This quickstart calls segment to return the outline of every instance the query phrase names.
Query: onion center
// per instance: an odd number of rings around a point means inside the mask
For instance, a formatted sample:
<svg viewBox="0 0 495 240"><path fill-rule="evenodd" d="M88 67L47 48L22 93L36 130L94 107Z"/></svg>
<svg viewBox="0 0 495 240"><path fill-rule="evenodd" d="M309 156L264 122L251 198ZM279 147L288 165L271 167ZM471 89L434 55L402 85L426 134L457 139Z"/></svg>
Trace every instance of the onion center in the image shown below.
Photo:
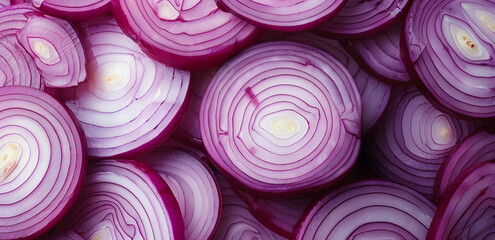
<svg viewBox="0 0 495 240"><path fill-rule="evenodd" d="M18 163L22 152L22 149L19 144L15 143L8 143L6 144L0 148L0 181L4 179L14 170Z"/></svg>
<svg viewBox="0 0 495 240"><path fill-rule="evenodd" d="M444 116L434 118L432 126L433 128L432 130L433 136L432 136L435 143L442 144L448 144L453 141L455 137L453 131L453 129L448 119Z"/></svg>
<svg viewBox="0 0 495 240"><path fill-rule="evenodd" d="M456 25L452 24L450 27L450 31L454 40L456 46L463 55L469 59L473 60L477 60L483 57L483 53L486 53L485 49L481 46L476 38L468 32L460 27Z"/></svg>
<svg viewBox="0 0 495 240"><path fill-rule="evenodd" d="M89 240L113 240L112 235L110 231L107 227L104 228L99 230L93 233L89 238Z"/></svg>
<svg viewBox="0 0 495 240"><path fill-rule="evenodd" d="M60 62L60 57L55 48L51 43L44 39L38 38L29 38L29 44L32 50L38 57L43 63L50 65Z"/></svg>
<svg viewBox="0 0 495 240"><path fill-rule="evenodd" d="M129 83L130 77L129 79L130 73L129 66L124 62L111 62L113 63L108 63L101 65L95 73L95 75L91 81L95 81L99 88L106 91L117 91L125 87Z"/></svg>
<svg viewBox="0 0 495 240"><path fill-rule="evenodd" d="M299 114L295 112L291 111L282 111L265 116L261 119L260 124L261 128L263 129L273 136L280 139L288 139L296 135L297 135L296 139L290 142L297 142L304 134L308 128L308 124L303 117Z"/></svg>
<svg viewBox="0 0 495 240"><path fill-rule="evenodd" d="M475 9L474 12L475 15L482 24L487 27L490 31L495 32L495 15L489 12L479 9Z"/></svg>
<svg viewBox="0 0 495 240"><path fill-rule="evenodd" d="M171 20L169 21L175 20L179 17L180 13L180 12L176 10L176 9L169 1L165 0L166 1L161 1L157 3L156 8L156 13L159 18L163 20Z"/></svg>

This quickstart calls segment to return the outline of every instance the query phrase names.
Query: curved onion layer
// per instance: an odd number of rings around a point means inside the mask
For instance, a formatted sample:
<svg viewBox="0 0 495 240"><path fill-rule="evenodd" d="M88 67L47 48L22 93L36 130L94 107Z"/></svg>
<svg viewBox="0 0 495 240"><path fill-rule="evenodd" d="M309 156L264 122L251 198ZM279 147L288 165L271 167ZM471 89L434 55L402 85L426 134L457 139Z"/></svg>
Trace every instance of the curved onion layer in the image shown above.
<svg viewBox="0 0 495 240"><path fill-rule="evenodd" d="M455 147L443 163L437 176L436 190L437 194L441 199L448 187L457 177L461 173L468 168L479 163L489 161L495 158L495 133L487 130L481 130L466 138Z"/></svg>
<svg viewBox="0 0 495 240"><path fill-rule="evenodd" d="M394 24L398 22L399 19L409 6L412 1L408 0L347 0L344 7L333 18L317 27L317 31L332 38L367 38L379 32L384 31Z"/></svg>
<svg viewBox="0 0 495 240"><path fill-rule="evenodd" d="M310 205L317 199L318 195L313 194L299 198L291 199L276 199L262 198L252 195L234 187L233 189L236 193L248 206L251 213L259 222L279 235L290 239L293 235L296 226L302 216Z"/></svg>
<svg viewBox="0 0 495 240"><path fill-rule="evenodd" d="M190 70L195 70L218 66L230 57L255 41L262 31L229 13L221 11L217 6L215 0L175 1L163 0L150 1L140 0L112 0L113 13L125 33L137 42L148 55L170 66Z"/></svg>
<svg viewBox="0 0 495 240"><path fill-rule="evenodd" d="M261 27L278 31L298 31L307 30L317 26L335 15L344 6L345 0L318 0L304 1L298 0L280 1L258 0L219 0L218 3L222 9L226 9L243 19L253 24Z"/></svg>
<svg viewBox="0 0 495 240"><path fill-rule="evenodd" d="M31 15L41 13L31 5L33 4L22 3L23 4L18 4L5 7L0 9L0 38L9 35L15 35L18 31L24 27L28 20Z"/></svg>
<svg viewBox="0 0 495 240"><path fill-rule="evenodd" d="M155 171L145 164L134 160L122 160L106 159L91 164L88 169L88 174L80 195L74 206L57 226L57 232L72 230L86 239L161 239L166 240L177 239L184 240L184 224L177 201L166 182Z"/></svg>
<svg viewBox="0 0 495 240"><path fill-rule="evenodd" d="M205 92L214 75L218 69L216 68L210 68L205 70L195 71L191 72L191 96L188 107L175 133L179 134L182 138L186 139L195 144L202 147L203 144L199 127L199 113L202 99Z"/></svg>
<svg viewBox="0 0 495 240"><path fill-rule="evenodd" d="M310 191L332 184L346 173L355 162L359 151L361 124L361 99L357 88L348 70L338 61L323 51L312 46L296 42L282 41L262 43L249 48L228 62L216 73L203 98L200 114L200 126L202 138L207 151L215 164L225 173L244 187L260 194L281 196Z"/></svg>
<svg viewBox="0 0 495 240"><path fill-rule="evenodd" d="M29 19L25 26L16 34L18 40L25 49L35 60L37 67L40 71L46 86L51 87L72 87L85 80L86 76L86 62L83 49L79 38L70 23L64 20L32 15Z"/></svg>
<svg viewBox="0 0 495 240"><path fill-rule="evenodd" d="M463 138L475 130L475 124L455 118L434 108L430 102L415 87L401 86L394 89L388 106L383 117L365 140L365 146L369 153L371 162L381 176L410 187L433 200L435 179L440 166L455 145Z"/></svg>
<svg viewBox="0 0 495 240"><path fill-rule="evenodd" d="M106 13L111 11L111 0L83 0L85 1L77 0L32 0L33 5L48 14L72 20L84 20L92 18Z"/></svg>
<svg viewBox="0 0 495 240"><path fill-rule="evenodd" d="M415 79L419 82L440 105L456 113L470 117L483 118L495 118L495 62L495 51L493 47L495 43L495 2L486 0L439 0L437 1L415 1L406 19L404 30L404 42L405 58Z"/></svg>
<svg viewBox="0 0 495 240"><path fill-rule="evenodd" d="M106 17L89 22L81 23L83 36L82 42L85 49L88 63L88 76L87 81L80 84L76 87L64 90L62 94L66 104L75 113L82 125L88 140L89 155L96 157L130 156L145 152L155 147L170 135L177 125L184 111L184 104L189 84L189 72L174 69L147 57L132 40L123 34L114 20Z"/></svg>
<svg viewBox="0 0 495 240"><path fill-rule="evenodd" d="M348 41L344 41L343 45L346 49L363 68L378 79L382 81L388 82L393 84L398 83L398 84L410 82L410 77L404 64L401 58L400 43L400 38L403 24L397 24L387 31L367 39Z"/></svg>
<svg viewBox="0 0 495 240"><path fill-rule="evenodd" d="M263 226L257 219L252 216L248 209L248 207L235 193L230 186L226 178L219 174L215 174L221 191L222 201L222 210L219 224L213 236L213 239L234 240L254 239L273 240L281 240L285 239Z"/></svg>
<svg viewBox="0 0 495 240"><path fill-rule="evenodd" d="M3 7L11 5L10 4L10 0L0 0L0 7Z"/></svg>
<svg viewBox="0 0 495 240"><path fill-rule="evenodd" d="M403 239L407 240L420 239L425 239L430 224L435 211L435 206L422 196L413 190L401 185L381 180L366 180L347 185L334 191L320 199L302 219L295 239Z"/></svg>
<svg viewBox="0 0 495 240"><path fill-rule="evenodd" d="M30 0L10 0L10 5L13 5L25 3L31 3L34 1Z"/></svg>
<svg viewBox="0 0 495 240"><path fill-rule="evenodd" d="M431 240L458 239L460 240L481 239L491 239L495 234L495 223L494 219L495 203L495 161L491 161L473 166L462 173L455 182L451 192L446 193L446 197L442 199L435 214L426 239Z"/></svg>
<svg viewBox="0 0 495 240"><path fill-rule="evenodd" d="M0 87L0 239L14 239L25 238L32 239L44 233L54 226L73 204L80 191L86 167L85 141L79 126L69 111L61 103L42 91L25 86Z"/></svg>
<svg viewBox="0 0 495 240"><path fill-rule="evenodd" d="M376 123L384 111L390 97L391 90L391 86L378 80L366 73L348 53L342 50L342 46L337 41L325 38L309 33L301 33L284 36L284 39L298 41L312 45L321 48L341 62L349 71L353 77L359 90L362 100L362 132L364 136Z"/></svg>
<svg viewBox="0 0 495 240"><path fill-rule="evenodd" d="M186 239L210 239L218 223L220 216L220 208L221 204L220 197L220 191L212 172L209 168L205 165L193 154L177 148L160 148L141 156L137 159L147 164L157 171L160 175L168 184L177 200L184 219Z"/></svg>

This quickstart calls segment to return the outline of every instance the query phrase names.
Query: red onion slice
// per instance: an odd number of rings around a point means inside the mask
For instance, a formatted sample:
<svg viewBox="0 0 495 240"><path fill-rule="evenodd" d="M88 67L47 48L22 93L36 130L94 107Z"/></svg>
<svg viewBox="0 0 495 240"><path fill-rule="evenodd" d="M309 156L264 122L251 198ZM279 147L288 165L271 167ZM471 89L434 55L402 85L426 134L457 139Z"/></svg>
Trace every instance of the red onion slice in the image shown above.
<svg viewBox="0 0 495 240"><path fill-rule="evenodd" d="M491 239L495 234L495 223L494 219L495 199L495 161L491 161L473 166L462 173L453 184L454 185L449 193L446 193L446 197L442 199L435 214L426 239L431 240L457 239L461 240L476 239Z"/></svg>
<svg viewBox="0 0 495 240"><path fill-rule="evenodd" d="M3 7L11 5L10 4L10 0L0 0L0 7Z"/></svg>
<svg viewBox="0 0 495 240"><path fill-rule="evenodd" d="M333 18L317 27L318 32L332 38L351 38L356 39L369 37L379 32L384 31L396 23L409 6L412 1L408 0L347 0L344 7Z"/></svg>
<svg viewBox="0 0 495 240"><path fill-rule="evenodd" d="M137 42L148 55L168 65L188 70L195 70L218 66L230 57L256 40L261 31L255 27L229 13L221 11L213 0L180 1L158 0L154 1L136 0L112 0L112 7L114 15L125 33Z"/></svg>
<svg viewBox="0 0 495 240"><path fill-rule="evenodd" d="M476 127L474 123L455 118L436 109L416 88L409 86L399 86L393 89L391 98L384 115L370 134L365 139L365 148L369 154L372 164L382 177L408 186L423 194L433 200L435 179L442 163L450 152L459 141L473 132Z"/></svg>
<svg viewBox="0 0 495 240"><path fill-rule="evenodd" d="M46 93L30 87L20 86L0 87L0 239L33 239L47 231L55 225L74 203L81 189L86 166L86 153L84 137L77 122L71 113L59 102Z"/></svg>
<svg viewBox="0 0 495 240"><path fill-rule="evenodd" d="M16 34L18 40L25 49L35 60L37 67L40 71L46 86L51 87L72 87L85 80L86 76L86 62L83 49L79 38L70 23L61 19L48 18L44 16L40 16L32 15L29 19L25 26Z"/></svg>
<svg viewBox="0 0 495 240"><path fill-rule="evenodd" d="M301 194L307 191L314 191L322 187L332 184L346 173L355 162L359 151L361 126L361 99L357 88L348 70L338 61L320 49L300 43L279 41L260 44L247 49L228 62L216 73L203 98L200 114L200 130L205 147L216 166L248 191L258 194L278 196L282 195Z"/></svg>
<svg viewBox="0 0 495 240"><path fill-rule="evenodd" d="M80 196L72 209L57 226L57 232L71 230L79 234L85 239L157 239L170 240L175 239L184 240L184 224L177 201L166 182L150 167L143 163L132 160L122 160L106 159L91 164L88 169L88 174Z"/></svg>
<svg viewBox="0 0 495 240"><path fill-rule="evenodd" d="M458 176L460 174L468 168L479 163L489 161L495 158L495 133L490 130L481 130L466 138L458 144L455 147L443 163L437 175L437 181L436 188L437 196L441 198L445 193L448 187Z"/></svg>
<svg viewBox="0 0 495 240"><path fill-rule="evenodd" d="M350 41L343 41L343 45L346 49L362 67L372 75L378 79L393 84L398 84L407 83L411 80L404 63L401 58L400 43L400 38L402 30L402 22L394 26L389 30L385 32L366 39Z"/></svg>
<svg viewBox="0 0 495 240"><path fill-rule="evenodd" d="M10 35L14 35L21 29L22 29L27 22L30 15L41 13L30 4L24 3L22 4L12 5L0 9L0 37Z"/></svg>
<svg viewBox="0 0 495 240"><path fill-rule="evenodd" d="M139 157L139 160L147 164L157 171L160 175L168 184L178 202L184 220L185 228L185 235L186 239L211 239L220 218L220 209L221 205L219 188L211 170L194 154L183 150L179 148L160 148Z"/></svg>
<svg viewBox="0 0 495 240"><path fill-rule="evenodd" d="M110 0L83 0L85 1L77 0L32 0L33 5L43 11L51 15L62 17L66 19L75 20L86 20L106 13L111 11L111 4Z"/></svg>
<svg viewBox="0 0 495 240"><path fill-rule="evenodd" d="M88 63L88 76L87 81L80 84L76 87L64 90L62 96L65 102L78 118L86 134L88 141L89 154L94 157L103 158L118 156L131 156L146 152L157 146L172 133L184 111L184 103L188 91L189 81L189 72L175 69L151 59L145 55L133 41L123 34L113 19L105 17L81 24L83 34L82 42L85 49Z"/></svg>
<svg viewBox="0 0 495 240"><path fill-rule="evenodd" d="M429 227L435 211L435 206L421 195L413 190L401 185L381 180L366 180L347 185L332 192L320 199L302 219L297 236L293 239L403 239L407 240L420 239L425 239Z"/></svg>
<svg viewBox="0 0 495 240"><path fill-rule="evenodd" d="M222 7L235 14L241 18L255 25L265 28L278 31L298 31L307 30L317 26L335 15L344 6L345 0L313 0L309 1L299 0L273 1L265 0L219 0L218 4Z"/></svg>
<svg viewBox="0 0 495 240"><path fill-rule="evenodd" d="M494 30L495 22L495 2L487 0L472 1L468 0L440 0L438 1L415 1L405 21L403 45L404 57L413 77L439 105L455 113L470 117L483 118L495 118L495 53L495 34Z"/></svg>

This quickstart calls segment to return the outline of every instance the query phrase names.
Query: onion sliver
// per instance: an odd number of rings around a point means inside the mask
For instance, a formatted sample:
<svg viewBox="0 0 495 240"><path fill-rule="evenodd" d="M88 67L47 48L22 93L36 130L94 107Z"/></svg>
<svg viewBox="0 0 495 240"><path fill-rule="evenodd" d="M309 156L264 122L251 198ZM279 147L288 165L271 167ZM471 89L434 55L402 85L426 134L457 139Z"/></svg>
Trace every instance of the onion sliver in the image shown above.
<svg viewBox="0 0 495 240"><path fill-rule="evenodd" d="M44 233L54 226L70 208L75 201L81 189L86 166L86 151L84 137L77 121L66 107L48 94L34 88L23 86L0 87L0 239L17 239L21 238L32 239Z"/></svg>
<svg viewBox="0 0 495 240"><path fill-rule="evenodd" d="M361 140L361 97L349 71L337 60L322 50L302 43L286 41L274 41L250 47L222 66L212 80L203 98L200 113L200 126L203 142L213 162L226 176L240 184L243 188L256 194L277 195L287 195L312 191L332 184L347 173L356 160Z"/></svg>

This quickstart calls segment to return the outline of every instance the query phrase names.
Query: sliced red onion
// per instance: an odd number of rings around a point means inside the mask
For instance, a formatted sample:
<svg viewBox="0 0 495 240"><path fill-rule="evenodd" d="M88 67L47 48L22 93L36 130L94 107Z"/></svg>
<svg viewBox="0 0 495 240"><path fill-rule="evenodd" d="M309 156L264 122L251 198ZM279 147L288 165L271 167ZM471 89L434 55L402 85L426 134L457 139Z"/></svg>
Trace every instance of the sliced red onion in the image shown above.
<svg viewBox="0 0 495 240"><path fill-rule="evenodd" d="M160 175L146 164L132 160L123 160L105 159L91 164L88 169L88 174L80 196L72 209L62 220L57 227L57 232L71 230L79 234L85 239L161 239L165 240L184 239L184 224L178 204L170 188Z"/></svg>
<svg viewBox="0 0 495 240"><path fill-rule="evenodd" d="M462 115L479 118L495 118L495 53L494 47L495 43L495 2L487 0L472 1L464 0L441 0L437 1L415 1L405 21L403 48L406 61L414 78L440 105L449 110Z"/></svg>
<svg viewBox="0 0 495 240"><path fill-rule="evenodd" d="M489 161L495 158L495 134L493 131L484 129L473 134L466 138L458 144L455 147L443 163L437 175L437 181L436 188L437 196L442 197L445 193L448 187L457 177L460 174L468 168L479 163Z"/></svg>
<svg viewBox="0 0 495 240"><path fill-rule="evenodd" d="M88 77L86 82L80 84L76 87L64 90L62 96L66 103L79 119L88 139L88 151L91 156L101 158L120 156L130 156L146 152L157 146L172 133L184 111L184 103L188 91L189 81L189 72L175 69L151 59L145 55L133 41L123 34L114 20L107 17L88 22L81 23L83 35L82 42L85 49L88 63Z"/></svg>
<svg viewBox="0 0 495 240"><path fill-rule="evenodd" d="M386 30L396 23L409 6L412 1L408 0L347 0L344 6L336 15L326 22L317 27L318 32L332 38L360 39L369 37L375 34Z"/></svg>
<svg viewBox="0 0 495 240"><path fill-rule="evenodd" d="M195 71L191 72L191 98L187 109L178 127L175 132L185 139L197 145L198 146L203 147L203 143L201 137L199 126L199 113L202 99L205 92L211 80L218 69L219 68L210 68L205 70Z"/></svg>
<svg viewBox="0 0 495 240"><path fill-rule="evenodd" d="M159 148L141 156L137 159L147 164L157 171L170 187L174 195L178 202L184 220L185 228L185 235L186 239L211 239L220 217L220 210L221 204L220 197L220 191L215 178L212 172L194 153L190 153L179 148Z"/></svg>
<svg viewBox="0 0 495 240"><path fill-rule="evenodd" d="M86 20L106 13L111 11L111 1L109 0L46 0L32 0L33 5L48 14L72 20Z"/></svg>
<svg viewBox="0 0 495 240"><path fill-rule="evenodd" d="M431 240L457 239L461 240L480 239L492 239L495 234L495 223L494 219L495 211L495 161L491 161L476 165L468 169L459 176L450 192L446 193L446 197L442 199L435 214L426 239Z"/></svg>
<svg viewBox="0 0 495 240"><path fill-rule="evenodd" d="M229 13L221 11L213 0L180 1L158 0L154 1L136 0L112 0L113 13L126 34L136 41L148 55L166 64L171 66L189 70L195 70L218 66L230 57L256 40L262 31Z"/></svg>
<svg viewBox="0 0 495 240"><path fill-rule="evenodd" d="M410 82L410 77L404 64L401 58L400 45L400 38L402 30L402 23L398 23L389 30L385 32L366 39L350 41L343 41L343 45L346 49L362 67L379 80L391 83L392 84L400 84Z"/></svg>
<svg viewBox="0 0 495 240"><path fill-rule="evenodd" d="M455 145L463 138L469 135L476 128L476 124L455 118L436 109L416 88L408 86L398 86L393 89L391 98L384 115L369 135L365 139L365 146L370 156L370 160L380 175L385 178L408 186L428 197L433 200L435 179L441 165Z"/></svg>
<svg viewBox="0 0 495 240"><path fill-rule="evenodd" d="M46 86L51 87L72 87L85 80L86 76L86 62L83 49L79 38L71 24L65 20L33 15L29 19L25 26L16 34L18 40L25 49L35 60L37 67L40 71Z"/></svg>
<svg viewBox="0 0 495 240"><path fill-rule="evenodd" d="M24 3L22 4L12 5L0 9L0 38L9 35L14 35L21 29L22 29L27 22L29 17L34 14L41 13L31 5L32 4Z"/></svg>
<svg viewBox="0 0 495 240"><path fill-rule="evenodd" d="M0 0L0 7L3 7L11 5L10 4L10 0Z"/></svg>
<svg viewBox="0 0 495 240"><path fill-rule="evenodd" d="M81 189L86 167L86 153L84 137L76 120L64 105L46 93L34 88L23 86L6 86L0 88L0 239L33 239L45 233L57 223L73 204Z"/></svg>
<svg viewBox="0 0 495 240"><path fill-rule="evenodd" d="M284 39L302 42L321 48L341 62L349 71L353 77L359 90L362 100L362 132L364 136L376 123L384 111L390 97L391 86L385 83L379 81L365 72L349 54L343 50L341 45L337 41L322 37L309 33L300 33L284 36Z"/></svg>
<svg viewBox="0 0 495 240"><path fill-rule="evenodd" d="M350 73L340 62L322 50L306 44L286 41L276 41L260 44L249 48L222 66L212 80L203 98L200 114L200 126L202 139L210 157L216 166L230 178L247 190L257 194L276 196L298 194L313 191L332 184L347 173L356 160L360 145L361 123L361 98Z"/></svg>
<svg viewBox="0 0 495 240"><path fill-rule="evenodd" d="M228 10L243 19L255 25L265 28L278 31L299 31L311 29L324 22L335 15L344 6L345 0L315 0L309 1L297 0L281 1L259 0L218 0L220 7Z"/></svg>
<svg viewBox="0 0 495 240"><path fill-rule="evenodd" d="M429 227L435 211L435 206L421 195L410 188L394 183L381 180L366 180L347 185L332 192L320 199L302 219L295 239L403 239L407 240L420 239L425 239Z"/></svg>
<svg viewBox="0 0 495 240"><path fill-rule="evenodd" d="M226 178L219 174L215 174L222 194L222 210L219 224L213 236L213 239L222 239L237 240L252 239L275 240L287 239L278 235L262 225L257 219L252 216L248 209L248 207L235 193L230 186Z"/></svg>

